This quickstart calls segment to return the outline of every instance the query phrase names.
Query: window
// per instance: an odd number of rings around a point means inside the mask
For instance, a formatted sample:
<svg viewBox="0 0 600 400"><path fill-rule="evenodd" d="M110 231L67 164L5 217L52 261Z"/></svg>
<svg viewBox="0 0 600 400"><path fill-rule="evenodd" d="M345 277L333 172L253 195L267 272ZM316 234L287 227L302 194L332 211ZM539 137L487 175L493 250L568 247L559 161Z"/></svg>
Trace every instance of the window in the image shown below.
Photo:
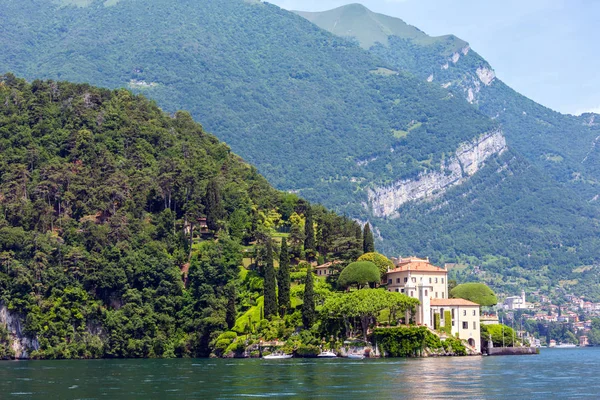
<svg viewBox="0 0 600 400"><path fill-rule="evenodd" d="M476 325L476 321L473 321L473 330L476 330L477 329Z"/></svg>
<svg viewBox="0 0 600 400"><path fill-rule="evenodd" d="M408 279L406 276L404 279L404 283L407 283Z"/></svg>
<svg viewBox="0 0 600 400"><path fill-rule="evenodd" d="M473 310L473 316L476 316L476 310Z"/></svg>
<svg viewBox="0 0 600 400"><path fill-rule="evenodd" d="M428 294L428 292L426 289L425 291L425 296L429 295Z"/></svg>
<svg viewBox="0 0 600 400"><path fill-rule="evenodd" d="M452 327L456 326L455 325L455 321L453 319L452 321Z"/></svg>
<svg viewBox="0 0 600 400"><path fill-rule="evenodd" d="M413 283L416 283L416 277L413 277L412 280Z"/></svg>
<svg viewBox="0 0 600 400"><path fill-rule="evenodd" d="M414 292L412 290L410 293L411 298L412 297L414 296Z"/></svg>
<svg viewBox="0 0 600 400"><path fill-rule="evenodd" d="M445 296L444 292L441 293L441 298L446 298L443 296Z"/></svg>
<svg viewBox="0 0 600 400"><path fill-rule="evenodd" d="M430 276L429 281L430 285L432 283L432 279Z"/></svg>
<svg viewBox="0 0 600 400"><path fill-rule="evenodd" d="M388 284L392 284L393 280L392 279L388 279Z"/></svg>
<svg viewBox="0 0 600 400"><path fill-rule="evenodd" d="M463 321L462 326L463 329L468 329L468 323L467 321Z"/></svg>
<svg viewBox="0 0 600 400"><path fill-rule="evenodd" d="M456 318L455 317L455 309L451 309L452 319Z"/></svg>
<svg viewBox="0 0 600 400"><path fill-rule="evenodd" d="M401 293L404 293L405 291L403 287L401 290Z"/></svg>
<svg viewBox="0 0 600 400"><path fill-rule="evenodd" d="M435 298L438 298L438 292L435 292Z"/></svg>
<svg viewBox="0 0 600 400"><path fill-rule="evenodd" d="M441 308L440 310L440 314L443 319L444 317L443 318L444 315L444 308Z"/></svg>
<svg viewBox="0 0 600 400"><path fill-rule="evenodd" d="M465 310L463 310L463 316L466 316L467 315L467 311Z"/></svg>
<svg viewBox="0 0 600 400"><path fill-rule="evenodd" d="M441 282L443 285L444 281L444 278L441 278Z"/></svg>
<svg viewBox="0 0 600 400"><path fill-rule="evenodd" d="M438 278L435 278L435 283L438 283Z"/></svg>
<svg viewBox="0 0 600 400"><path fill-rule="evenodd" d="M399 288L396 288L396 292L399 292L400 291Z"/></svg>
<svg viewBox="0 0 600 400"><path fill-rule="evenodd" d="M400 278L397 278L396 281L396 283L400 284L401 283Z"/></svg>

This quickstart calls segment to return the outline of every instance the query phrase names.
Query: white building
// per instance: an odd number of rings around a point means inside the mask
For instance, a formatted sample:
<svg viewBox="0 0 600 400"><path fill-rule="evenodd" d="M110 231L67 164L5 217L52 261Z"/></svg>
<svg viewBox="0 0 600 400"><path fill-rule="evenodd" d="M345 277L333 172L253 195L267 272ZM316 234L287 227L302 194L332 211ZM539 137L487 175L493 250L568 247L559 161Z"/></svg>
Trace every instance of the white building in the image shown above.
<svg viewBox="0 0 600 400"><path fill-rule="evenodd" d="M470 346L480 352L480 305L463 299L448 299L447 269L432 265L428 259L410 258L394 259L396 268L387 272L386 277L388 290L398 292L417 299L420 303L416 311L415 323L434 329L435 313L440 313L441 326L445 326L445 311L450 311L451 319L452 335L458 334L460 338L468 342Z"/></svg>
<svg viewBox="0 0 600 400"><path fill-rule="evenodd" d="M503 308L507 310L511 310L528 309L533 307L526 302L525 294L524 289L521 293L521 296L510 296L505 299L503 304Z"/></svg>

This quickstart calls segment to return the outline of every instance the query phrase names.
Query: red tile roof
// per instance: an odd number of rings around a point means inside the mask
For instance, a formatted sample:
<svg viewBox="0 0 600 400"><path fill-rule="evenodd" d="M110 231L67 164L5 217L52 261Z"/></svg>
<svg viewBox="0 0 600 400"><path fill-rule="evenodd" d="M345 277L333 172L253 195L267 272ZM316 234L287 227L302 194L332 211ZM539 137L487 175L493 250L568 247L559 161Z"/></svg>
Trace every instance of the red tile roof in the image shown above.
<svg viewBox="0 0 600 400"><path fill-rule="evenodd" d="M443 268L435 266L426 261L412 261L409 262L398 264L396 268L392 270L388 271L388 273L393 272L401 272L411 270L409 271L426 272L434 272L447 273L447 271Z"/></svg>
<svg viewBox="0 0 600 400"><path fill-rule="evenodd" d="M433 306L475 306L479 307L479 304L464 299L452 298L450 299L431 299L430 301L430 305Z"/></svg>

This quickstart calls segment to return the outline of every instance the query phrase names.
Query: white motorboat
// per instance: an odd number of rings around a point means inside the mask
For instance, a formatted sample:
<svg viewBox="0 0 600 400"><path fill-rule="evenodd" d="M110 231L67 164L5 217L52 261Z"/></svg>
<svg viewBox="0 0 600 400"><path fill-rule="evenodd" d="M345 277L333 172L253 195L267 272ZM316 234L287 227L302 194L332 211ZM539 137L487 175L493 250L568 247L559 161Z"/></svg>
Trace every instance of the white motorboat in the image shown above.
<svg viewBox="0 0 600 400"><path fill-rule="evenodd" d="M334 352L330 351L323 351L316 357L323 358L337 358L337 356Z"/></svg>
<svg viewBox="0 0 600 400"><path fill-rule="evenodd" d="M271 360L278 359L288 359L293 357L294 356L290 354L278 353L271 353L271 354L264 356L263 355L263 359L267 359Z"/></svg>
<svg viewBox="0 0 600 400"><path fill-rule="evenodd" d="M349 353L347 356L348 359L364 359L365 357L365 355L364 354L354 353Z"/></svg>
<svg viewBox="0 0 600 400"><path fill-rule="evenodd" d="M557 345L556 344L555 348L576 348L577 346L577 345L570 343L561 343Z"/></svg>

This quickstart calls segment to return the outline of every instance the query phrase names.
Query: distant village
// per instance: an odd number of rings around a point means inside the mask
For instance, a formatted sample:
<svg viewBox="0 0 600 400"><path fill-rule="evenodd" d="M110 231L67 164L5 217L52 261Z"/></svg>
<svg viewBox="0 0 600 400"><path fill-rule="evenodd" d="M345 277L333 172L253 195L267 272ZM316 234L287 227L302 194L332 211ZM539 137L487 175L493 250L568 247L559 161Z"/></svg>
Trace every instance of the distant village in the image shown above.
<svg viewBox="0 0 600 400"><path fill-rule="evenodd" d="M538 291L530 292L529 298L535 300L531 302L526 302L526 295L523 290L520 296L507 296L498 307L506 316L507 320L521 323L524 321L538 321L544 323L556 323L568 325L573 328L580 343L572 343L581 346L589 346L589 342L587 334L592 328L592 318L596 318L600 317L600 303L594 303L572 294L565 294L564 297L568 303L559 305L553 304L549 296L542 294ZM530 332L520 331L519 334L528 339L533 346L540 346L544 344L540 339L530 336ZM556 340L550 340L546 345L553 347L558 344Z"/></svg>

